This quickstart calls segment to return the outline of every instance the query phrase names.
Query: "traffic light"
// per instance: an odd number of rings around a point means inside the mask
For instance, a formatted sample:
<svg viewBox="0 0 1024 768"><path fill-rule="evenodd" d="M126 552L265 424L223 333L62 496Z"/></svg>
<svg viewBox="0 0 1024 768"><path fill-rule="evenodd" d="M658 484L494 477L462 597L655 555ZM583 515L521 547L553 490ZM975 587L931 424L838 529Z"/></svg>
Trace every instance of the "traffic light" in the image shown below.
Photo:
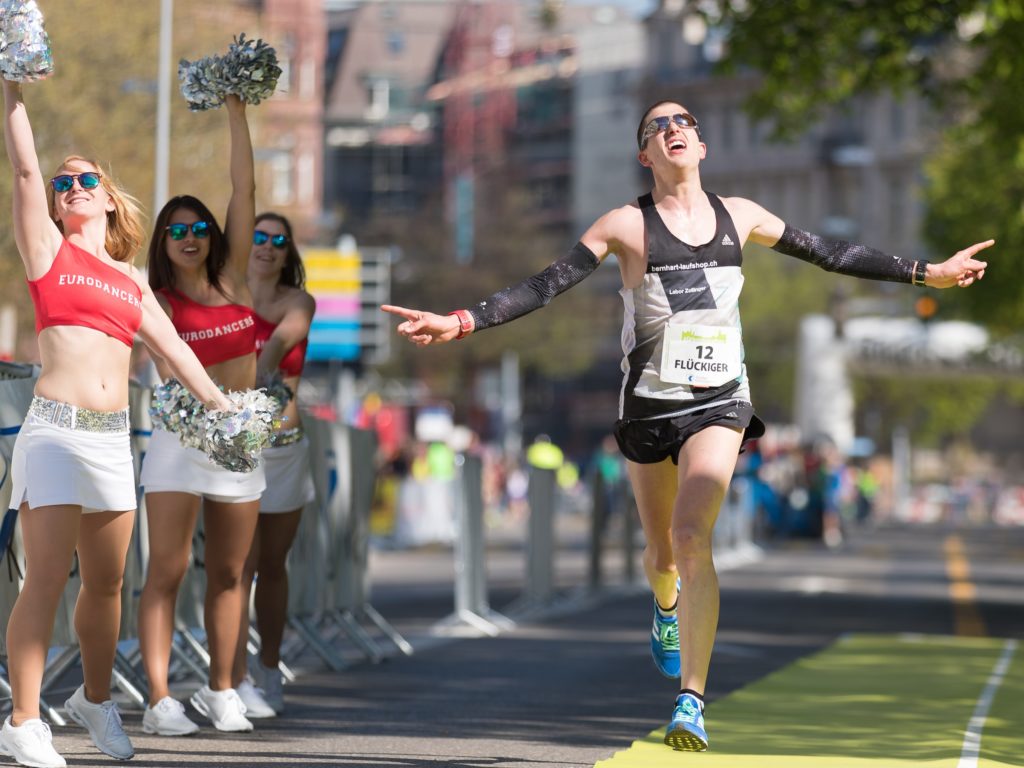
<svg viewBox="0 0 1024 768"><path fill-rule="evenodd" d="M925 323L927 323L934 319L938 311L939 307L938 301L932 296L927 294L918 297L914 303L914 312L918 319Z"/></svg>

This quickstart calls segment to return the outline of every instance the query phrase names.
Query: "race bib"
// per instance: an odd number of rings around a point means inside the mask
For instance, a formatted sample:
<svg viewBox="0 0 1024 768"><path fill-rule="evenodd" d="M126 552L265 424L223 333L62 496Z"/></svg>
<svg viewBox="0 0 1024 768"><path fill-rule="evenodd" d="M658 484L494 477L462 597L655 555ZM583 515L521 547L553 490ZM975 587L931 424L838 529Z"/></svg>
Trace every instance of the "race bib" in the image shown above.
<svg viewBox="0 0 1024 768"><path fill-rule="evenodd" d="M660 378L664 382L703 387L716 387L738 378L741 373L742 344L740 331L736 328L700 325L667 325L664 330Z"/></svg>

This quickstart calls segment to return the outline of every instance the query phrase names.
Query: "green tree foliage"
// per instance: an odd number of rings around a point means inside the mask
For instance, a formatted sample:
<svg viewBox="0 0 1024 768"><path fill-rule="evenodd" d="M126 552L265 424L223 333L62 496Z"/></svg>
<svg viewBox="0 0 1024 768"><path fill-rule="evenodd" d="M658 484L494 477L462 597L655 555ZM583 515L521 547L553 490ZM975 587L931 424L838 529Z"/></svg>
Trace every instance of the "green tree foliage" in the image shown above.
<svg viewBox="0 0 1024 768"><path fill-rule="evenodd" d="M963 438L978 421L995 398L1006 391L1005 382L979 376L949 380L932 377L868 378L854 376L853 384L856 400L865 405L862 409L870 412L875 428L870 436L884 444L884 436L890 434L893 428L900 425L908 426L915 444L928 447L938 447L952 439Z"/></svg>
<svg viewBox="0 0 1024 768"><path fill-rule="evenodd" d="M753 116L770 119L781 136L795 136L834 105L842 105L858 94L887 90L924 94L947 132L929 166L927 240L937 253L950 254L976 240L995 238L998 246L988 254L993 269L980 287L943 298L946 312L957 308L998 331L1018 329L1024 319L1024 297L1014 281L997 277L1018 274L1024 264L1024 102L1020 97L1024 66L1019 44L1024 38L1024 0L794 0L784 3L714 0L697 4L711 23L729 30L729 48L723 67L732 71L749 68L764 74L764 81L748 103Z"/></svg>
<svg viewBox="0 0 1024 768"><path fill-rule="evenodd" d="M69 153L92 157L138 199L151 221L152 217L155 136L159 3L116 0L42 0L41 5L51 40L55 72L48 80L24 85L23 90L44 175L50 174ZM192 114L178 93L175 77L172 104L170 194L191 193L203 199L218 216L223 216L229 196L226 117L222 110ZM256 33L253 14L237 8L234 15L214 14L201 0L176 0L175 11L174 62L224 51L237 32ZM3 298L17 307L22 338L30 338L34 317L10 226L0 226L0 278L10 287ZM11 178L9 170L0 170L0 218L11 216ZM258 120L258 107L250 110L251 119ZM135 261L142 266L144 252Z"/></svg>

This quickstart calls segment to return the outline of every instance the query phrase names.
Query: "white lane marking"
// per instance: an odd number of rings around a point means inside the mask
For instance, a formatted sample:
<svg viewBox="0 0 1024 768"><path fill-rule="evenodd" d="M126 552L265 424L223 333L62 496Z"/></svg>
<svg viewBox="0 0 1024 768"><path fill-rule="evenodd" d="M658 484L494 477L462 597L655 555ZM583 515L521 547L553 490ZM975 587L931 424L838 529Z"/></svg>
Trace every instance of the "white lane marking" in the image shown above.
<svg viewBox="0 0 1024 768"><path fill-rule="evenodd" d="M812 575L784 579L780 583L781 589L798 592L810 595L815 595L827 593L836 594L846 593L850 591L850 583L847 579Z"/></svg>
<svg viewBox="0 0 1024 768"><path fill-rule="evenodd" d="M988 713L996 693L1004 678L1018 645L1017 640L1007 640L1003 647L1003 651L992 672L977 702L965 734L958 768L975 768L978 764L982 733Z"/></svg>

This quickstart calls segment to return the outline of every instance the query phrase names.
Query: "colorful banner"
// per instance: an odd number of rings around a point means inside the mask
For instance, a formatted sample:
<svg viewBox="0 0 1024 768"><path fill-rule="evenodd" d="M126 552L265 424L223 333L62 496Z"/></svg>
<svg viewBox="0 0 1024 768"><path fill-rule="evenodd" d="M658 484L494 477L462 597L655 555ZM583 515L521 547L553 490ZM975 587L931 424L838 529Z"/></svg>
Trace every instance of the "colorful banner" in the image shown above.
<svg viewBox="0 0 1024 768"><path fill-rule="evenodd" d="M302 254L307 278L306 288L316 299L316 314L310 329L307 359L323 361L332 360L354 361L359 359L361 348L360 340L361 324L361 257L357 251L341 251L330 249L309 249Z"/></svg>

